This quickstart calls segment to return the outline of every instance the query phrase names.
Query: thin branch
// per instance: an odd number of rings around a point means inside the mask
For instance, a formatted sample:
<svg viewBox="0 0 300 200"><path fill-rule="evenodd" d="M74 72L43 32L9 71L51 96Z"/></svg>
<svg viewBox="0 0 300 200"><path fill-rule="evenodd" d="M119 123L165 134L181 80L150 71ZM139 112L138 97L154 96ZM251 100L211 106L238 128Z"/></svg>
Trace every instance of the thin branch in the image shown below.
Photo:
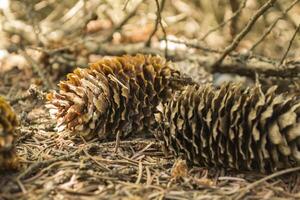
<svg viewBox="0 0 300 200"><path fill-rule="evenodd" d="M265 30L263 34L252 46L249 50L249 51L253 51L265 38L269 35L277 23L279 21L283 19L283 17L279 17L266 29L268 30Z"/></svg>
<svg viewBox="0 0 300 200"><path fill-rule="evenodd" d="M296 30L293 35L289 42L288 48L287 49L279 63L280 66L284 61L285 60L287 55L289 51L296 36L300 29L300 23L297 28L296 29Z"/></svg>
<svg viewBox="0 0 300 200"><path fill-rule="evenodd" d="M29 22L33 29L33 31L36 41L37 46L44 46L43 42L42 42L40 34L41 32L40 24L36 22L36 21L35 17L36 19L33 2L29 1L26 1L26 2L28 6L26 6L26 15Z"/></svg>
<svg viewBox="0 0 300 200"><path fill-rule="evenodd" d="M163 38L166 44L165 49L165 57L168 57L168 47L167 34L165 29L162 23L162 20L161 13L159 13L160 17L159 23L161 28L163 32ZM162 8L161 10L163 9L165 2L165 0L162 0L161 4ZM156 0L157 7L159 10L159 4L158 0Z"/></svg>
<svg viewBox="0 0 300 200"><path fill-rule="evenodd" d="M286 67L282 68L276 68L278 61L274 60L264 57L252 54L246 55L241 54L233 52L221 63L217 66L212 66L216 59L221 55L220 53L204 52L200 54L198 53L190 53L186 51L182 51L178 50L175 51L169 50L169 54L168 58L174 62L179 62L183 60L188 60L199 63L199 67L204 67L208 71L212 73L231 73L249 77L255 79L255 73L268 77L269 75L270 77L295 78L299 77L300 73L300 62L294 61L290 61L286 63ZM112 46L108 44L104 44L100 45L95 53L102 55L120 55L127 54L134 55L138 53L150 54L155 55L159 55L163 56L163 50L158 48L152 48L144 47L143 42L138 44L120 45L116 45Z"/></svg>
<svg viewBox="0 0 300 200"><path fill-rule="evenodd" d="M126 10L128 4L130 0L126 0L124 4L123 10Z"/></svg>
<svg viewBox="0 0 300 200"><path fill-rule="evenodd" d="M242 59L232 57L227 61L217 66L211 67L207 65L210 61L212 59L208 57L204 59L203 58L198 61L199 65L204 67L207 70L212 73L226 73L237 74L242 76L246 76L250 78L255 79L256 73L260 75L264 75L266 77L297 78L300 74L300 67L299 63L295 62L290 62L286 65L290 67L288 70L285 68L274 68L278 62L270 62L262 61L258 59L249 59L242 61Z"/></svg>
<svg viewBox="0 0 300 200"><path fill-rule="evenodd" d="M294 21L290 15L288 15L288 13L283 10L285 9L283 9L281 4L279 3L275 6L281 13L282 11L283 16L288 20L286 21L289 21L295 30L297 28L297 24L295 20Z"/></svg>
<svg viewBox="0 0 300 200"><path fill-rule="evenodd" d="M230 25L230 33L233 38L236 34L237 30L237 24L238 16L240 15L236 15L236 16L232 18ZM232 12L233 13L237 12L238 11L240 6L238 5L240 5L238 0L229 0ZM243 5L245 8L246 3L246 1L242 1L245 2L245 4Z"/></svg>
<svg viewBox="0 0 300 200"><path fill-rule="evenodd" d="M266 3L252 16L247 24L243 30L236 36L231 44L225 48L224 52L221 56L213 65L214 66L219 65L229 53L235 49L243 38L244 38L251 29L260 16L262 16L267 10L273 6L276 1L277 0L270 0Z"/></svg>
<svg viewBox="0 0 300 200"><path fill-rule="evenodd" d="M108 42L112 40L113 38L113 34L118 31L121 30L122 27L133 17L134 17L138 9L143 1L140 1L130 13L117 25L116 25L104 40L103 42Z"/></svg>
<svg viewBox="0 0 300 200"><path fill-rule="evenodd" d="M292 2L288 8L286 8L283 12L283 16L277 18L268 28L264 33L257 41L249 50L249 51L253 51L265 38L269 35L275 26L278 22L279 21L283 19L284 19L284 17L296 4L297 2L298 4L299 0L296 0Z"/></svg>
<svg viewBox="0 0 300 200"><path fill-rule="evenodd" d="M216 31L224 26L239 15L239 14L245 7L247 0L243 0L243 1L239 9L235 12L234 13L230 18L224 21L220 24L214 28L213 28L206 33L202 38L199 39L201 40L205 40L211 33Z"/></svg>
<svg viewBox="0 0 300 200"><path fill-rule="evenodd" d="M150 46L152 37L154 36L158 29L158 25L161 24L161 13L164 7L165 1L166 0L162 0L161 5L160 7L158 0L156 0L157 10L157 17L155 22L155 26L153 30L145 44L146 47L149 47Z"/></svg>

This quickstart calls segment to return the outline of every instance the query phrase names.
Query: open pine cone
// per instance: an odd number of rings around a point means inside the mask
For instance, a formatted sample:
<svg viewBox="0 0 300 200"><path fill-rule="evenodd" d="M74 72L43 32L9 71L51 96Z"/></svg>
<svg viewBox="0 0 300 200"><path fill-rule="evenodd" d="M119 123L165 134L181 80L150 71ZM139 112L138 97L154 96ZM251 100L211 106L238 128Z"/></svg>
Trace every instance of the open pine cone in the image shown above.
<svg viewBox="0 0 300 200"><path fill-rule="evenodd" d="M16 116L13 110L10 106L4 99L0 97L0 170L12 169L16 169L18 166L18 161L17 157L15 153L14 144L14 137L13 133L18 123L17 122Z"/></svg>
<svg viewBox="0 0 300 200"><path fill-rule="evenodd" d="M155 122L154 115L156 107L159 103L168 100L175 91L183 87L189 80L182 77L178 71L170 68L170 64L160 57L147 55L137 55L135 56L124 56L120 57L104 58L97 62L92 64L87 68L82 69L78 68L72 73L68 74L66 81L61 81L59 85L60 89L59 93L54 92L47 94L48 103L47 107L50 108L50 113L58 119L57 129L60 130L69 129L89 139L97 135L101 139L114 138L118 132L122 138L133 132L137 133L150 130Z"/></svg>
<svg viewBox="0 0 300 200"><path fill-rule="evenodd" d="M162 124L162 132L158 135L164 142L166 148L171 150L175 155L183 157L193 164L204 166L212 166L242 170L274 171L279 169L300 164L300 101L299 96L291 94L275 94L276 87L269 88L266 92L262 92L261 87L257 86L243 90L240 84L227 84L218 89L210 85L206 84L201 86L189 86L184 90L176 95L172 101L168 102L156 116L158 122Z"/></svg>

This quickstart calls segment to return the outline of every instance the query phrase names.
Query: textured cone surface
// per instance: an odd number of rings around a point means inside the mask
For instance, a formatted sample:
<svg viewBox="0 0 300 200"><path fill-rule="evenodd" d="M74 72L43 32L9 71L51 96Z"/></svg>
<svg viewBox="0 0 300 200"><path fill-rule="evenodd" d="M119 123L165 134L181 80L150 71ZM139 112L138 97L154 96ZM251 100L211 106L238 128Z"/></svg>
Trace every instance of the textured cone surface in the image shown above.
<svg viewBox="0 0 300 200"><path fill-rule="evenodd" d="M0 170L11 169L16 169L18 164L17 158L15 153L14 144L14 137L13 133L17 125L17 121L16 116L13 110L10 106L4 99L0 97Z"/></svg>
<svg viewBox="0 0 300 200"><path fill-rule="evenodd" d="M176 94L172 101L168 102L160 114L157 115L157 120L162 123L162 131L158 136L164 140L165 147L169 149L178 156L182 156L193 164L204 166L212 166L242 170L258 170L264 172L272 171L300 164L300 103L299 96L290 94L275 95L276 87L269 88L266 92L262 92L261 87L257 86L250 88L242 89L241 85L233 84L227 84L217 89L207 84L202 86L189 86L181 92Z"/></svg>
<svg viewBox="0 0 300 200"><path fill-rule="evenodd" d="M122 138L133 132L136 133L149 130L155 123L154 114L156 107L160 102L164 102L169 99L174 91L183 87L186 83L187 79L182 77L178 71L170 68L170 63L166 62L163 58L155 56L137 55L135 56L127 56L107 58L102 59L96 63L92 64L87 68L82 69L78 68L72 73L67 75L67 81L62 81L59 85L60 89L59 93L55 92L49 93L47 97L49 101L47 107L50 108L50 114L54 115L58 120L58 130L68 129L78 133L87 138L91 138L97 135L101 139L114 138L118 133Z"/></svg>

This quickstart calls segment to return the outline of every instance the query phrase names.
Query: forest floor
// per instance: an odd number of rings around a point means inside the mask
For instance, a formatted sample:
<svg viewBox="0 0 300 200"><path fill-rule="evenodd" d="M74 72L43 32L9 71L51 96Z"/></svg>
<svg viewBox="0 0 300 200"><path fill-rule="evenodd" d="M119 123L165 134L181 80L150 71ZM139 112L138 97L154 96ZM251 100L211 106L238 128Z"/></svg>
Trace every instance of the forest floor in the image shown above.
<svg viewBox="0 0 300 200"><path fill-rule="evenodd" d="M154 199L208 199L300 199L300 167L288 169L270 174L188 166L184 162L164 153L161 148L160 143L153 138L129 138L116 145L116 141L85 140L68 132L55 132L56 121L51 119L45 105L45 94L51 89L55 89L57 83L76 67L84 67L104 56L142 53L149 54L158 54L180 64L183 72L192 76L196 82L216 82L216 74L229 73L218 79L238 79L252 84L259 79L273 77L275 81L265 80L270 86L284 81L282 88L285 92L290 85L299 90L300 62L290 62L295 67L287 67L290 61L300 59L300 40L295 36L300 29L299 20L300 6L298 1L279 1L274 7L272 1L245 0L241 1L192 1L188 0L154 1L130 1L116 0L22 1L10 0L12 8L0 11L0 39L0 96L4 96L10 103L19 117L20 125L17 131L16 149L20 160L20 169L0 175L0 199L118 199L131 200ZM237 7L228 4L236 2ZM262 59L263 55L271 59ZM277 60L278 65L273 60Z"/></svg>
<svg viewBox="0 0 300 200"><path fill-rule="evenodd" d="M159 144L154 138L142 139L132 139L121 141L117 147L115 141L101 142L96 140L86 141L82 138L78 138L67 132L58 133L54 131L55 121L50 118L44 103L42 95L37 85L39 81L31 78L28 72L14 68L5 73L5 77L1 77L0 94L9 98L12 105L20 117L21 125L17 132L18 137L16 145L21 164L20 170L1 175L0 184L0 199L128 199L136 200L143 199L280 199L300 199L300 178L299 173L291 173L287 170L268 175L251 172L245 172L227 171L219 169L195 167L188 167L183 160L177 160L171 156L167 156L162 152Z"/></svg>

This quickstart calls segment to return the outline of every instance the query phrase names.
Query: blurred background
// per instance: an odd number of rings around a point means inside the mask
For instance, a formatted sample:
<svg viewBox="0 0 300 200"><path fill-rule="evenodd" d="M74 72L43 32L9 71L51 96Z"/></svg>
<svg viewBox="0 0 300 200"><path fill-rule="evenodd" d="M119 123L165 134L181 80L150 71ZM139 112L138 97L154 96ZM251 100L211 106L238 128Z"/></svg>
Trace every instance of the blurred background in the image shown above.
<svg viewBox="0 0 300 200"><path fill-rule="evenodd" d="M171 0L167 1L141 0L49 0L45 1L33 0L1 0L0 11L1 30L0 35L1 40L0 47L0 74L15 67L28 73L46 74L50 75L49 82L55 81L78 66L85 66L105 55L114 55L128 53L133 54L139 52L162 54L178 61L186 60L195 55L204 55L217 52L222 52L244 28L258 10L266 4L267 0L232 0L224 1L218 0L214 1L208 0ZM234 49L237 52L244 54L255 54L268 57L275 60L280 60L285 53L293 37L293 40L290 49L287 53L285 60L296 60L300 58L299 43L299 34L293 36L300 22L300 6L299 1L281 0L262 13L255 23ZM175 56L170 57L174 51L178 52ZM166 47L170 53L166 55ZM35 63L36 67L31 63Z"/></svg>

